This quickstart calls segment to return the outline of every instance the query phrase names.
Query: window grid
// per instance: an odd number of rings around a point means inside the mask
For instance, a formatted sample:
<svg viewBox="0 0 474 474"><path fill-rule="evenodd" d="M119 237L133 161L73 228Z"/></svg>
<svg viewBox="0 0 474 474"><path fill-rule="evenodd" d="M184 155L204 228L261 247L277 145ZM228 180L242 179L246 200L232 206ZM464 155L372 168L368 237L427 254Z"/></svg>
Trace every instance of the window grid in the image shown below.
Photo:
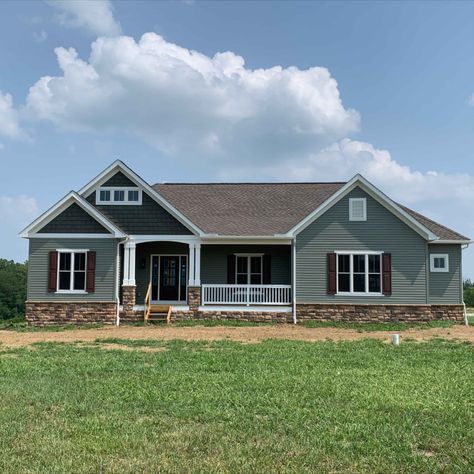
<svg viewBox="0 0 474 474"><path fill-rule="evenodd" d="M116 187L101 187L96 194L96 204L113 205L140 205L142 202L142 190L138 188Z"/></svg>
<svg viewBox="0 0 474 474"><path fill-rule="evenodd" d="M86 292L86 280L87 260L86 256L87 252L83 251L58 251L58 259L57 292Z"/></svg>
<svg viewBox="0 0 474 474"><path fill-rule="evenodd" d="M263 258L261 255L257 256L253 255L235 255L236 261L236 275L235 282L238 284L257 284L259 285L263 283Z"/></svg>
<svg viewBox="0 0 474 474"><path fill-rule="evenodd" d="M378 253L365 253L337 252L336 269L337 273L336 282L336 293L342 295L382 295L382 252Z"/></svg>

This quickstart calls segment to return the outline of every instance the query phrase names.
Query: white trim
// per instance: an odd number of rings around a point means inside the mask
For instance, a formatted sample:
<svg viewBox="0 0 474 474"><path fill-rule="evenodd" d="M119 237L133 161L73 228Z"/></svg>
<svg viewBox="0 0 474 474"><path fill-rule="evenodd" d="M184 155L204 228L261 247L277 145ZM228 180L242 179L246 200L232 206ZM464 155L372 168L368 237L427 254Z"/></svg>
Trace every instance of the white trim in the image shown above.
<svg viewBox="0 0 474 474"><path fill-rule="evenodd" d="M435 244L450 244L469 245L473 243L474 243L474 241L470 240L445 240L439 239L441 240L437 240L428 242L428 244L432 245Z"/></svg>
<svg viewBox="0 0 474 474"><path fill-rule="evenodd" d="M34 235L34 239L41 238L52 238L65 239L69 238L94 239L92 238L103 239L107 238L110 239L116 239L117 237L112 234L101 234L79 233L39 233Z"/></svg>
<svg viewBox="0 0 474 474"><path fill-rule="evenodd" d="M449 254L430 254L430 272L435 273L448 273L449 271ZM443 268L435 268L434 263L435 258L440 258L444 259L445 265Z"/></svg>
<svg viewBox="0 0 474 474"><path fill-rule="evenodd" d="M284 245L291 245L292 239L287 236L276 235L272 236L258 236L246 237L214 235L207 234L201 237L201 243L204 245L208 245L212 244L217 245Z"/></svg>
<svg viewBox="0 0 474 474"><path fill-rule="evenodd" d="M264 253L247 253L243 252L245 253L236 253L232 254L235 255L237 257L263 257L264 255Z"/></svg>
<svg viewBox="0 0 474 474"><path fill-rule="evenodd" d="M235 261L235 285L263 285L263 258L264 254L262 253L255 254L249 253L250 254L240 253L234 253ZM257 273L251 273L251 258L260 258L260 283L252 283L251 280L252 275L257 275ZM247 262L247 273L246 271L247 279L247 283L238 283L238 275L245 275L245 273L238 272L238 258L245 258Z"/></svg>
<svg viewBox="0 0 474 474"><path fill-rule="evenodd" d="M204 306L199 306L198 310L204 312L259 312L266 313L264 312L273 313L277 312L282 313L292 313L292 306L274 306L270 305L260 306L220 306L206 305Z"/></svg>
<svg viewBox="0 0 474 474"><path fill-rule="evenodd" d="M111 237L120 238L124 237L125 235L122 231L104 216L86 200L74 191L71 191L48 210L37 218L33 222L20 232L20 237L27 238L41 236L43 235L37 233L40 230L71 205L74 203L78 204L80 207L103 226L111 232ZM62 234L53 234L56 235L64 235Z"/></svg>
<svg viewBox="0 0 474 474"><path fill-rule="evenodd" d="M143 190L137 186L133 187L109 186L102 186L97 189L96 194L96 205L142 205L142 200ZM116 201L114 197L114 191L124 191L124 201ZM128 196L129 191L138 191L138 201L129 201ZM108 201L100 199L100 195L101 191L110 191L111 199Z"/></svg>
<svg viewBox="0 0 474 474"><path fill-rule="evenodd" d="M362 221L367 221L367 199L365 198L349 198L349 221L355 221L353 222ZM363 215L360 217L354 216L354 212L353 205L356 203L362 203L363 205Z"/></svg>
<svg viewBox="0 0 474 474"><path fill-rule="evenodd" d="M353 296L358 297L360 296L381 297L385 296L382 289L383 282L382 259L383 251L336 251L336 275L336 296ZM364 274L366 292L355 292L353 287L354 283L353 278L354 277L353 260L354 255L365 255L364 264L365 269ZM380 255L379 264L380 266L378 274L380 275L380 292L370 292L369 289L369 265L369 255ZM341 272L345 274L349 274L349 285L350 291L339 291L339 255L347 255L350 257L349 262L349 272Z"/></svg>
<svg viewBox="0 0 474 474"><path fill-rule="evenodd" d="M153 199L164 208L186 227L197 235L203 235L203 231L196 225L173 206L162 196L156 191L136 173L120 160L116 160L79 191L79 194L87 197L99 188L101 183L105 182L114 175L117 171L121 171L125 175L132 181L140 187Z"/></svg>
<svg viewBox="0 0 474 474"><path fill-rule="evenodd" d="M311 213L303 219L284 235L291 237L297 234L303 230L355 188L359 187L419 234L427 240L436 240L438 237L431 231L406 212L397 204L362 176L359 173L333 194L323 203Z"/></svg>
<svg viewBox="0 0 474 474"><path fill-rule="evenodd" d="M56 249L57 255L57 262L56 289L55 293L60 294L87 294L87 254L88 250L82 249ZM79 290L74 289L75 277L75 254L84 254L84 270L77 270L84 273L84 289ZM60 289L60 277L61 273L69 273L70 279L69 289ZM65 255L68 254L71 256L70 261L70 270L60 270L61 258L61 254Z"/></svg>
<svg viewBox="0 0 474 474"><path fill-rule="evenodd" d="M129 235L129 241L134 241L136 244L152 242L159 242L168 241L186 244L194 243L199 242L199 237L193 235L189 236L185 235Z"/></svg>

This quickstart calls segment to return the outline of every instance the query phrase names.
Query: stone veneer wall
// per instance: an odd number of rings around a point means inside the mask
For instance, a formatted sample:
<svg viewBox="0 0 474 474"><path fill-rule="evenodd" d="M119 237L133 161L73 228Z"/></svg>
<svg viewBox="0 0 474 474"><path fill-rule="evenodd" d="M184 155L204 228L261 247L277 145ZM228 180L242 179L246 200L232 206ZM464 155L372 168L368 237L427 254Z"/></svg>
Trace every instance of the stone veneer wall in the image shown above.
<svg viewBox="0 0 474 474"><path fill-rule="evenodd" d="M122 302L123 308L121 312L120 318L125 321L129 320L131 321L135 319L136 313L133 309L136 303L136 286L132 285L122 285ZM143 314L143 310L141 313Z"/></svg>
<svg viewBox="0 0 474 474"><path fill-rule="evenodd" d="M370 322L426 322L440 320L447 320L462 323L464 320L464 309L463 305L387 305L369 304L365 305L361 304L356 305L352 304L297 304L297 317L298 321L314 320L319 321L339 321L363 323Z"/></svg>
<svg viewBox="0 0 474 474"><path fill-rule="evenodd" d="M51 301L35 302L30 302L26 301L25 315L28 325L39 326L45 326L59 324L79 324L92 323L115 324L117 307L115 302L55 302Z"/></svg>

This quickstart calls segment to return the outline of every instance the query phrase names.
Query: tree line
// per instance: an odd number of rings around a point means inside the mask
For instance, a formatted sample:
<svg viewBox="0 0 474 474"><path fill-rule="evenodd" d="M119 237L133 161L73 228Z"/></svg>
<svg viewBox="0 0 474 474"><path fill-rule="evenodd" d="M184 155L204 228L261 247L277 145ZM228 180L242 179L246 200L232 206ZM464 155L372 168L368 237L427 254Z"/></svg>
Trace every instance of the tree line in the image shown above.
<svg viewBox="0 0 474 474"><path fill-rule="evenodd" d="M0 320L20 317L24 316L27 281L27 263L17 263L13 261L4 259L0 259Z"/></svg>

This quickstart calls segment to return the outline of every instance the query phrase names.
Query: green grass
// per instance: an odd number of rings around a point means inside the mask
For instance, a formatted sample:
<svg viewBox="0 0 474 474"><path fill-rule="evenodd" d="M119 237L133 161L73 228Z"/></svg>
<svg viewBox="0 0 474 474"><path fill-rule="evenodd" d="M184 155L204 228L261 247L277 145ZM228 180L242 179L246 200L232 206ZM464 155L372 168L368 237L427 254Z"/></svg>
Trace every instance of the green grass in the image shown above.
<svg viewBox="0 0 474 474"><path fill-rule="evenodd" d="M405 342L396 347L374 341L315 343L271 340L258 344L242 344L234 342L134 341L110 339L101 342L127 345L132 351L100 349L101 341L89 346L43 343L31 347L0 352L0 473L55 472L59 473L212 472L378 472L471 472L474 464L474 345L436 340L422 344ZM146 347L161 347L160 352L143 352Z"/></svg>
<svg viewBox="0 0 474 474"><path fill-rule="evenodd" d="M378 323L356 323L336 321L330 322L307 321L300 324L306 327L311 328L320 328L331 327L343 329L352 329L360 332L385 331L404 331L413 328L419 329L442 328L450 328L454 323L450 321L431 321L423 323L384 322Z"/></svg>
<svg viewBox="0 0 474 474"><path fill-rule="evenodd" d="M94 329L98 328L103 327L103 324L97 323L93 323L77 325L72 324L58 325L54 325L42 327L34 326L28 326L23 316L18 318L13 318L4 320L0 320L0 330L9 330L19 332L60 332L68 330L79 329Z"/></svg>

